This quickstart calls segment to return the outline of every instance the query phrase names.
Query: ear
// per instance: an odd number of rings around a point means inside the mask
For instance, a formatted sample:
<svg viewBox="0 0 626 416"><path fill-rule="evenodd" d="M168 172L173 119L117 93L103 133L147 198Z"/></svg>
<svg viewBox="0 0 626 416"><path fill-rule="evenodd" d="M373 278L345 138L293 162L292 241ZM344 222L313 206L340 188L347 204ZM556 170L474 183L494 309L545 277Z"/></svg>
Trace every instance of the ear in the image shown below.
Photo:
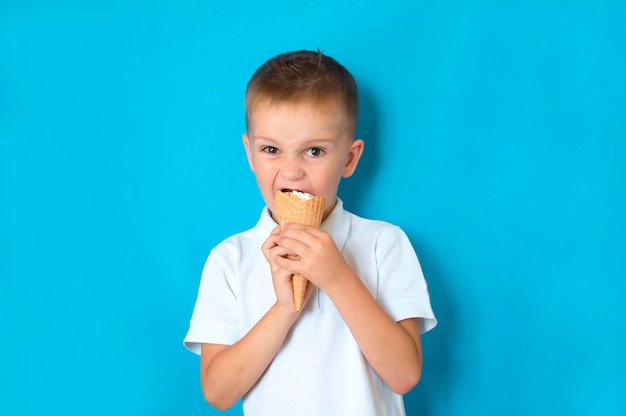
<svg viewBox="0 0 626 416"><path fill-rule="evenodd" d="M242 139L249 165L253 173L254 171L254 165L253 161L252 154L250 139L248 135L249 134L242 134Z"/></svg>
<svg viewBox="0 0 626 416"><path fill-rule="evenodd" d="M361 139L355 139L351 144L346 157L346 161L342 173L342 177L347 178L353 174L357 166L364 149L364 141Z"/></svg>

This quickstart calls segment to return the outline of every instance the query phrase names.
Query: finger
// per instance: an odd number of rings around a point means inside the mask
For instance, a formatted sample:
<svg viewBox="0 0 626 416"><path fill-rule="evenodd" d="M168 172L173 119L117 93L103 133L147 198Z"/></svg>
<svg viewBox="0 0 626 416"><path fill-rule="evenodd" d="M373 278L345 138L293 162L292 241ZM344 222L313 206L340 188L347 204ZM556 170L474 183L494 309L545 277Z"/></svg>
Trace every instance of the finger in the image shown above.
<svg viewBox="0 0 626 416"><path fill-rule="evenodd" d="M262 245L261 249L263 254L267 261L271 260L270 259L270 255L271 251L274 247L277 247L277 241L275 241L272 237L268 237L264 243Z"/></svg>
<svg viewBox="0 0 626 416"><path fill-rule="evenodd" d="M311 248L315 243L315 241L299 235L296 235L292 237L286 236L282 236L278 242L278 246L282 248L286 251L288 255L304 256Z"/></svg>
<svg viewBox="0 0 626 416"><path fill-rule="evenodd" d="M281 257L286 257L290 256L293 257L297 256L297 254L283 245L276 245L270 249L270 254L272 258Z"/></svg>
<svg viewBox="0 0 626 416"><path fill-rule="evenodd" d="M272 278L275 284L282 284L291 283L291 278L292 280L293 273L286 269L278 267L277 269L272 272Z"/></svg>
<svg viewBox="0 0 626 416"><path fill-rule="evenodd" d="M291 274L302 273L302 264L299 257L295 256L280 256L276 257L273 257L272 260L280 269L287 270Z"/></svg>
<svg viewBox="0 0 626 416"><path fill-rule="evenodd" d="M282 230L279 236L278 243L280 244L281 240L285 238L291 238L302 242L308 245L312 244L318 240L323 240L329 235L325 232L314 227L307 226L299 224L290 225L290 226Z"/></svg>
<svg viewBox="0 0 626 416"><path fill-rule="evenodd" d="M325 231L324 231L318 227L316 227L309 225L298 223L293 222L289 222L284 224L281 228L281 231L290 230L304 230L308 231L312 233L325 233Z"/></svg>
<svg viewBox="0 0 626 416"><path fill-rule="evenodd" d="M278 226L273 229L264 242L262 246L262 248L267 247L272 247L272 246L277 244L280 234L280 229Z"/></svg>

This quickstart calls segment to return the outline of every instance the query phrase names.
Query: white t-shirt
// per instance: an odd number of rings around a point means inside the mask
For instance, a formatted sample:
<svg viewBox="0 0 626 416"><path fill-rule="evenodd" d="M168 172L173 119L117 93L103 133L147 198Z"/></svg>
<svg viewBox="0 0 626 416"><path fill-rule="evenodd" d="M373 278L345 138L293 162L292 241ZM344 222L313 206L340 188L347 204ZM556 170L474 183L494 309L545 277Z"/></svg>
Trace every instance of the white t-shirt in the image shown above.
<svg viewBox="0 0 626 416"><path fill-rule="evenodd" d="M334 304L323 292L315 289L277 355L257 383L243 398L243 408L245 416L318 416L322 415L397 416L405 414L402 396L393 392L368 364ZM197 298L184 346L199 355L202 343L232 345L245 335L276 301L269 265L261 252L261 246L276 225L266 207L254 228L226 239L211 251L203 270ZM436 324L426 284L415 252L404 232L398 227L385 222L363 219L344 210L341 200L320 228L330 234L345 259L388 315L395 321L418 317L421 333L431 330Z"/></svg>

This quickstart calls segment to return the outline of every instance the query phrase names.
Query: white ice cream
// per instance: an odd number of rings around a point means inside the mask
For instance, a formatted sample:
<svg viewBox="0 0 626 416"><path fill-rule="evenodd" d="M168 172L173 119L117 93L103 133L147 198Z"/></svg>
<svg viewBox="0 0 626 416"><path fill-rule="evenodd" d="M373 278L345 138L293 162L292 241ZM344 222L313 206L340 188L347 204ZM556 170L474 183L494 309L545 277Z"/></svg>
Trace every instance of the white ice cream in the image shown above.
<svg viewBox="0 0 626 416"><path fill-rule="evenodd" d="M304 201L311 200L313 197L314 196L308 193L294 190L290 192L296 196L300 199Z"/></svg>

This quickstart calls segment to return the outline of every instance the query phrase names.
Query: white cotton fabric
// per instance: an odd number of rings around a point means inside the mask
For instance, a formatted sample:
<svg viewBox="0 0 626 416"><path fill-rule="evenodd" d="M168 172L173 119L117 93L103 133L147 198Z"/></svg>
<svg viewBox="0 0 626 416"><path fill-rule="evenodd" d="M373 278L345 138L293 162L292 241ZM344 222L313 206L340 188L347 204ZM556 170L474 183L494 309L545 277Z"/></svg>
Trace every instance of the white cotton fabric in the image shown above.
<svg viewBox="0 0 626 416"><path fill-rule="evenodd" d="M368 364L334 304L322 291L315 290L277 355L259 381L243 398L243 408L245 416L319 416L323 415L396 416L405 414L402 396L395 393L383 382ZM261 246L276 225L266 207L254 228L226 239L212 250L203 269L198 295L184 346L199 355L202 343L210 343L232 345L245 335L275 302L270 268L261 251ZM363 219L344 210L342 202L338 200L336 207L320 227L330 234L346 260L381 306L394 321L418 317L422 334L436 325L426 284L416 255L406 235L399 227L385 222Z"/></svg>

